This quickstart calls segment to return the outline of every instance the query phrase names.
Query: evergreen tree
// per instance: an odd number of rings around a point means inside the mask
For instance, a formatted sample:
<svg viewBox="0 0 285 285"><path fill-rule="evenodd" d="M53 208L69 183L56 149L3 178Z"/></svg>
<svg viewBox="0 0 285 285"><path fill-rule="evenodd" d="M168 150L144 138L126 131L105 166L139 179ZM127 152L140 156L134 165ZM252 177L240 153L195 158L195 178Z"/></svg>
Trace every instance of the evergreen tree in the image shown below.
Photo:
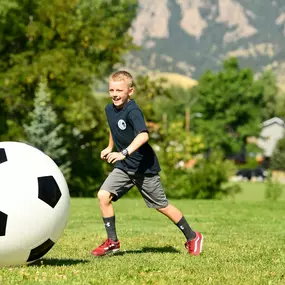
<svg viewBox="0 0 285 285"><path fill-rule="evenodd" d="M41 150L46 154L52 158L59 166L63 173L66 179L68 179L70 175L70 163L65 161L67 151L63 144L63 139L60 135L64 124L58 124L57 116L55 112L52 107L51 100L51 96L49 90L48 90L46 81L40 81L38 88L35 95L34 102L34 108L30 115L31 120L29 125L24 125L24 129L29 143L35 147Z"/></svg>

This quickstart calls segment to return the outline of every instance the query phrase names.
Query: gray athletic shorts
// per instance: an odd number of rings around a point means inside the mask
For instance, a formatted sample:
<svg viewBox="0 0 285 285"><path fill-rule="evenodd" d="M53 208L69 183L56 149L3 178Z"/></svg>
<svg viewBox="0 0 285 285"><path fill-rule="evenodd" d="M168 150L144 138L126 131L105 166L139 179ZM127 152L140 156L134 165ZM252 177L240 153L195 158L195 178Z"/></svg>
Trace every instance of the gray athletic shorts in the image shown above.
<svg viewBox="0 0 285 285"><path fill-rule="evenodd" d="M153 208L157 209L167 207L168 205L168 201L161 183L159 175L145 175L147 176L129 174L118 168L114 168L112 172L108 176L102 185L100 190L104 190L114 194L112 201L116 201L129 191L132 187L136 185L140 192L146 204L149 208Z"/></svg>

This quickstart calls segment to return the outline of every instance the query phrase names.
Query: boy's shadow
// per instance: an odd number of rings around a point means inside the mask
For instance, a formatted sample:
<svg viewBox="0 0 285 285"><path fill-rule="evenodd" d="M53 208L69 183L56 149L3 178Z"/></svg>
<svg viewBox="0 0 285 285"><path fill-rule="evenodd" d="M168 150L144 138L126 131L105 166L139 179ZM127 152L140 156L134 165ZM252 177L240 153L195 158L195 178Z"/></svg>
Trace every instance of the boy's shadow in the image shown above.
<svg viewBox="0 0 285 285"><path fill-rule="evenodd" d="M32 263L28 264L28 266L72 266L72 265L88 263L89 261L90 260L78 259L66 259L52 258L46 259L48 258L44 258L36 261ZM181 252L177 250L171 246L166 246L164 247L143 247L142 249L134 250L127 250L121 251L115 254L117 256L128 254L133 254L154 253L177 253Z"/></svg>
<svg viewBox="0 0 285 285"><path fill-rule="evenodd" d="M177 250L171 246L166 246L164 247L143 247L142 249L134 250L129 250L121 251L117 253L116 252L116 256L118 255L131 254L135 254L152 253L179 253L181 252Z"/></svg>
<svg viewBox="0 0 285 285"><path fill-rule="evenodd" d="M78 259L66 259L50 258L48 259L45 258L38 260L30 264L27 265L30 266L70 266L78 264L88 263L89 262L88 260Z"/></svg>

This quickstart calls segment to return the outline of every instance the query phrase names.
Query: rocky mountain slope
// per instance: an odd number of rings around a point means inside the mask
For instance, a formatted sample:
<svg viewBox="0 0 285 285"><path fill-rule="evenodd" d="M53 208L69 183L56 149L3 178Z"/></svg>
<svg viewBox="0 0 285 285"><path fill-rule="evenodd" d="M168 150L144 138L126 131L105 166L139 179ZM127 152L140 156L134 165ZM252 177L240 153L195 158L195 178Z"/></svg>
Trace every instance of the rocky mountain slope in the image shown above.
<svg viewBox="0 0 285 285"><path fill-rule="evenodd" d="M127 56L127 67L139 72L159 70L165 72L179 73L197 79L208 69L217 70L221 67L223 60L229 56L237 56L242 67L251 67L258 73L267 68L274 69L281 83L285 77L285 0L139 0L140 6L137 16L133 23L130 33L133 37L136 44L141 45L142 49Z"/></svg>

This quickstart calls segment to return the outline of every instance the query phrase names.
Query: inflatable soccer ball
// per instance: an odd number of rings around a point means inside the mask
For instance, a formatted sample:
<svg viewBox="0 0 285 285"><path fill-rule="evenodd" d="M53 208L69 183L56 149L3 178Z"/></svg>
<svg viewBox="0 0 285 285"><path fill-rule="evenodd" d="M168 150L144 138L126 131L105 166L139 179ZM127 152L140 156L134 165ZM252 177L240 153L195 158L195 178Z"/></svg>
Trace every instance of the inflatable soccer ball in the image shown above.
<svg viewBox="0 0 285 285"><path fill-rule="evenodd" d="M30 263L43 257L52 247L62 234L67 222L69 211L70 198L67 184L63 175L58 167L51 158L39 150L24 143L12 142L0 142L0 266L5 266L18 265Z"/></svg>

